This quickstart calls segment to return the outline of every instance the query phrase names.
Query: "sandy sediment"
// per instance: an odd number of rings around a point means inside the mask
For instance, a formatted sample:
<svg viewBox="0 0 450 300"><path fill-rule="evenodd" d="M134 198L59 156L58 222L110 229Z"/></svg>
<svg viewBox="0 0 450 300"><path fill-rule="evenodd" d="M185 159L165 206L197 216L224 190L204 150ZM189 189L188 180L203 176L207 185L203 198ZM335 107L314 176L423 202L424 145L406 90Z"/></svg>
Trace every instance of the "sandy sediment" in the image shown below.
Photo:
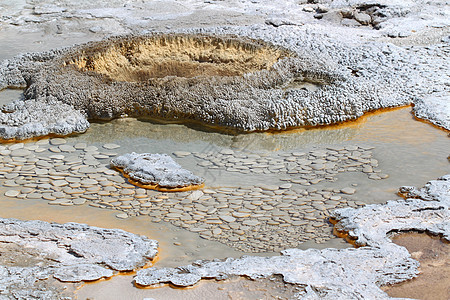
<svg viewBox="0 0 450 300"><path fill-rule="evenodd" d="M383 287L383 290L388 293L390 297L405 298L410 298L428 300L448 300L449 288L448 283L450 279L450 243L439 238L439 236L434 236L423 233L411 232L413 233L402 233L393 237L393 242L408 249L414 259L418 260L420 264L419 270L420 274L417 278L393 285Z"/></svg>

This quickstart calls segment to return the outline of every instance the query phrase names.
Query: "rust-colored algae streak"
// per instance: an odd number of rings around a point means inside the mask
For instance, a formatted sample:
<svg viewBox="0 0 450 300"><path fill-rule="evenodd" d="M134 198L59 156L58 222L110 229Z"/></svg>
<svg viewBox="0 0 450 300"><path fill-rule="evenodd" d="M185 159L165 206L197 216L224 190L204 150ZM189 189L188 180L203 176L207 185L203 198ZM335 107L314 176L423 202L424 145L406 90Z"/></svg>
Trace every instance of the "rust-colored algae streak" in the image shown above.
<svg viewBox="0 0 450 300"><path fill-rule="evenodd" d="M443 131L450 134L450 130L447 129L437 125L428 120L420 118L418 118L411 110L411 114L415 120L423 123L426 124L430 125L435 128Z"/></svg>
<svg viewBox="0 0 450 300"><path fill-rule="evenodd" d="M136 288L144 290L147 290L158 289L162 287L169 287L173 289L182 290L186 290L195 289L198 285L198 283L191 286L188 286L184 287L175 285L171 283L162 283L156 284L153 286L144 286L139 284L135 282L133 282L133 284Z"/></svg>
<svg viewBox="0 0 450 300"><path fill-rule="evenodd" d="M204 183L203 183L199 185L191 185L183 187L171 188L162 187L157 184L153 185L148 184L144 184L138 181L132 179L128 174L123 171L123 169L113 166L113 168L119 171L129 182L130 183L141 188L148 189L156 190L162 192L182 192L195 190L200 189L204 187Z"/></svg>
<svg viewBox="0 0 450 300"><path fill-rule="evenodd" d="M333 218L330 218L329 220L332 225L333 223L333 234L338 237L343 239L350 244L356 248L362 247L366 245L361 245L356 243L356 238L353 237L348 234L348 232L344 231L338 230L335 225L339 222Z"/></svg>

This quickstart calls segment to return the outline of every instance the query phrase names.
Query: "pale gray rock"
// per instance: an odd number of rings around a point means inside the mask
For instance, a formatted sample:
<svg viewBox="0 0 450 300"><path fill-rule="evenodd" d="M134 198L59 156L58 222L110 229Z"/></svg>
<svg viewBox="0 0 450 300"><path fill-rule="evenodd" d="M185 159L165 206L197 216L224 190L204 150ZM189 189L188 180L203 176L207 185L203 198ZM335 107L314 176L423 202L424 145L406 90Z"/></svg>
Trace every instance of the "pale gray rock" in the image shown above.
<svg viewBox="0 0 450 300"><path fill-rule="evenodd" d="M440 234L450 241L450 213L449 209L450 199L450 195L449 191L450 183L447 175L447 179L437 181L438 187L433 183L428 187L434 191L430 192L427 188L419 190L413 189L420 192L414 196L425 195L426 199L418 199L410 198L403 200L389 201L385 204L381 205L370 205L357 209L347 208L334 211L332 215L335 219L339 221L335 226L338 230L342 230L348 232L349 236L355 239L356 245L369 245L379 247L383 247L391 242L386 234L392 231L411 231L416 230L423 231L427 231L433 234ZM439 196L431 196L435 191L444 193ZM429 199L433 197L433 201Z"/></svg>
<svg viewBox="0 0 450 300"><path fill-rule="evenodd" d="M348 194L350 195L355 193L356 191L356 189L350 187L346 187L346 188L341 189L341 193Z"/></svg>
<svg viewBox="0 0 450 300"><path fill-rule="evenodd" d="M371 21L371 16L365 13L361 13L357 12L359 13L355 13L354 17L356 21L363 25L369 25Z"/></svg>
<svg viewBox="0 0 450 300"><path fill-rule="evenodd" d="M301 24L288 19L282 18L276 18L272 17L274 18L270 18L265 21L266 24L269 25L276 27L290 25L303 25Z"/></svg>
<svg viewBox="0 0 450 300"><path fill-rule="evenodd" d="M12 256L12 260L6 259L6 264L2 265L2 261L0 257L0 296L9 299L59 299L63 291L52 285L46 283L48 278L52 276L64 282L77 282L94 280L111 276L118 271L130 271L143 266L156 256L158 244L156 241L118 229L104 229L76 223L57 224L40 221L24 221L0 218L0 243L2 247L2 258ZM17 261L22 266L11 265L10 261Z"/></svg>
<svg viewBox="0 0 450 300"><path fill-rule="evenodd" d="M116 149L121 147L120 146L120 145L109 143L108 144L104 144L103 147L104 148L110 150Z"/></svg>
<svg viewBox="0 0 450 300"><path fill-rule="evenodd" d="M77 264L79 265L64 266L56 269L53 275L55 278L63 282L70 282L91 281L110 277L114 274L112 270L97 265L87 264Z"/></svg>
<svg viewBox="0 0 450 300"><path fill-rule="evenodd" d="M22 221L11 219L0 219L0 242L6 242L13 243L24 246L31 245L57 257L57 260L65 264L72 263L89 263L103 265L117 271L128 271L145 265L148 260L154 258L157 252L157 242L119 229L106 229L75 223L58 224L39 221Z"/></svg>
<svg viewBox="0 0 450 300"><path fill-rule="evenodd" d="M17 267L1 266L0 264L0 300L21 299L56 299L60 296L60 292L53 286L43 286L38 285L50 276L50 271L39 267Z"/></svg>
<svg viewBox="0 0 450 300"><path fill-rule="evenodd" d="M112 159L111 161L111 165L121 170L131 178L145 185L156 185L163 188L179 188L191 186L200 185L204 182L203 178L196 176L191 172L184 169L169 156L165 154L154 154L146 153L140 154L132 152Z"/></svg>
<svg viewBox="0 0 450 300"><path fill-rule="evenodd" d="M61 13L67 10L66 8L53 5L45 4L47 5L43 5L34 7L34 14L38 15L45 14L54 14Z"/></svg>
<svg viewBox="0 0 450 300"><path fill-rule="evenodd" d="M423 188L418 188L410 186L404 186L399 189L399 192L408 198L419 198L424 200L435 201L440 201L450 206L450 175L446 175L441 177L436 180L429 181Z"/></svg>
<svg viewBox="0 0 450 300"><path fill-rule="evenodd" d="M303 292L298 295L300 299L386 299L390 297L379 288L383 285L398 283L415 277L418 273L418 262L412 259L406 248L394 244L389 238L389 234L394 231L422 230L441 235L450 241L450 227L449 198L450 174L429 183L422 189L407 188L417 197L422 196L429 200L411 199L390 201L385 204L371 205L356 209L351 208L339 209L331 214L337 222L337 229L347 232L361 248L309 250L289 249L282 251L281 256L265 257L245 256L239 259L229 258L225 260L198 261L190 265L176 268L146 269L138 271L134 282L146 286L155 286L161 283L170 283L180 286L189 286L195 284L204 278L222 280L232 276L244 276L255 279L276 275L282 275L285 282L296 284L304 288Z"/></svg>
<svg viewBox="0 0 450 300"><path fill-rule="evenodd" d="M20 191L16 190L7 190L4 195L8 197L15 197L19 195L20 193Z"/></svg>
<svg viewBox="0 0 450 300"><path fill-rule="evenodd" d="M4 106L0 110L0 139L26 139L38 136L43 136L51 134L62 135L67 135L73 133L81 133L86 131L90 125L83 114L69 105L48 98L46 101L34 100L18 100Z"/></svg>

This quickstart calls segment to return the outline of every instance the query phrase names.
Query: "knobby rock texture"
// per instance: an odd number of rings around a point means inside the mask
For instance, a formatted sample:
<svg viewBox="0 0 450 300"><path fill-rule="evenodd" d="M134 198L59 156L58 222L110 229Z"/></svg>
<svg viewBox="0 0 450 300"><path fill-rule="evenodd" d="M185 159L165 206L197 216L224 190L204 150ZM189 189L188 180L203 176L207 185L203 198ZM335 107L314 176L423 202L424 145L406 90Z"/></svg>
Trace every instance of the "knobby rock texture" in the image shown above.
<svg viewBox="0 0 450 300"><path fill-rule="evenodd" d="M89 127L88 119L108 120L124 116L164 119L168 121L200 123L205 126L244 132L287 129L302 126L313 126L337 123L357 118L368 111L411 103L412 97L403 86L403 78L380 76L382 68L377 68L376 74L351 65L373 49L358 49L359 58L348 55L347 62L332 53L323 53L322 47L336 47L334 40L327 45L314 44L307 33L292 31L255 36L264 32L261 27L239 29L229 32L218 29L212 32L197 32L120 36L69 48L42 53L26 54L3 62L0 66L0 88L13 87L26 87L25 99L16 101L2 109L0 113L0 134L3 139L21 139L50 134L65 134L84 131ZM276 35L283 37L289 43L277 43ZM350 49L336 48L335 52L348 53ZM244 37L251 34L252 38Z"/></svg>
<svg viewBox="0 0 450 300"><path fill-rule="evenodd" d="M156 256L158 244L156 241L118 229L104 229L76 223L57 224L40 221L22 221L14 219L0 219L0 299L60 299L65 296L64 287L48 282L54 278L62 282L77 283L111 277L119 271L131 271L144 266Z"/></svg>

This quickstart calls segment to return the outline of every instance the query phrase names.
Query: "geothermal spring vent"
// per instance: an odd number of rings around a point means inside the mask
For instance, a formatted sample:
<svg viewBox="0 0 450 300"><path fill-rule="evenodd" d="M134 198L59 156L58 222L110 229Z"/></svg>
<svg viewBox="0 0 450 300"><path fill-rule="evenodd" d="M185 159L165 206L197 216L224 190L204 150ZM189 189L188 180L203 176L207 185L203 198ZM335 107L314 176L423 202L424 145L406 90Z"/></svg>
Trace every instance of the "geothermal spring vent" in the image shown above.
<svg viewBox="0 0 450 300"><path fill-rule="evenodd" d="M207 126L244 132L270 130L279 130L301 126L310 126L336 123L359 117L365 112L381 107L385 98L394 98L391 91L386 91L366 79L353 76L350 70L329 59L319 59L318 54L303 57L298 53L263 41L231 36L198 35L190 34L151 34L153 35L116 37L60 50L20 56L3 64L0 69L0 89L8 87L25 87L25 99L17 101L3 107L0 113L0 137L4 139L23 139L50 134L65 135L75 132L84 132L89 126L88 119L106 120L126 116L142 118L152 118L178 122L194 122Z"/></svg>

